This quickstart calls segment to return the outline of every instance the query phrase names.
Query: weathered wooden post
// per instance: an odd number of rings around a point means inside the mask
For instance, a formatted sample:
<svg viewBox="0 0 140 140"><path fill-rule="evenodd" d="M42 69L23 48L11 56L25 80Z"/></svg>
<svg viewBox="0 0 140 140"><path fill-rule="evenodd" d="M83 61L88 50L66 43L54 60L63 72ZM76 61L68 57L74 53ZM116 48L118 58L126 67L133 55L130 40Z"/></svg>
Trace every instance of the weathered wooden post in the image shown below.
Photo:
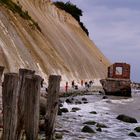
<svg viewBox="0 0 140 140"><path fill-rule="evenodd" d="M33 76L26 76L25 79L25 114L24 118L25 126L26 140L38 140L38 134L39 118L39 111L40 95L41 82L42 78L39 76L35 75Z"/></svg>
<svg viewBox="0 0 140 140"><path fill-rule="evenodd" d="M4 81L2 91L3 107L3 138L1 139L6 140L15 140L16 131L17 123L17 100L16 96L17 98L18 88L18 74L13 73L9 73L4 75Z"/></svg>
<svg viewBox="0 0 140 140"><path fill-rule="evenodd" d="M19 69L19 82L18 97L18 117L17 128L17 132L16 132L17 134L16 139L19 140L21 135L21 130L23 129L24 119L25 109L24 111L25 101L25 91L24 93L25 85L25 76L28 75L34 75L35 73L36 72L31 70L25 69Z"/></svg>
<svg viewBox="0 0 140 140"><path fill-rule="evenodd" d="M54 131L55 125L55 119L57 114L58 108L59 93L60 85L61 76L59 76L51 75L49 78L48 94L47 104L47 108L45 118L46 134L46 140L52 140L53 138Z"/></svg>
<svg viewBox="0 0 140 140"><path fill-rule="evenodd" d="M2 77L4 69L4 67L2 66L0 66L0 86L2 83Z"/></svg>

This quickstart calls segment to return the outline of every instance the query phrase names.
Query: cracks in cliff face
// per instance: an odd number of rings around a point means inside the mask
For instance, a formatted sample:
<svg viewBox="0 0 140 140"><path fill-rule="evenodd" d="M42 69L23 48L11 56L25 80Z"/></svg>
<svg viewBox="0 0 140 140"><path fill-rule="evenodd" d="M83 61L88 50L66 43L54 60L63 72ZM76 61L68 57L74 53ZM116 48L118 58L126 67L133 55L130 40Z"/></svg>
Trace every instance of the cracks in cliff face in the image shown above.
<svg viewBox="0 0 140 140"><path fill-rule="evenodd" d="M23 11L22 7L18 1L17 4L15 3L11 0L0 0L0 5L2 5L9 9L10 10L14 13L16 13L21 17L26 20L29 20L30 22L29 26L33 29L35 29L35 27L38 31L42 32L40 27L39 27L38 23L34 21L30 15L29 16L28 11Z"/></svg>

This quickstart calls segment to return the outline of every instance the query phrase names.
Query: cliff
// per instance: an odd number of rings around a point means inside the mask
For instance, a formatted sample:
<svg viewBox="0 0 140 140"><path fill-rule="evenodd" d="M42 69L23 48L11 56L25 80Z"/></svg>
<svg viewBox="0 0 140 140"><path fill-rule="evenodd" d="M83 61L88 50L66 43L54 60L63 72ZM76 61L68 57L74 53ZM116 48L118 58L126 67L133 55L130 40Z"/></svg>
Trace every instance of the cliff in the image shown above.
<svg viewBox="0 0 140 140"><path fill-rule="evenodd" d="M4 6L0 4L0 65L4 65L6 67L6 71L11 72L17 72L19 68L23 68L34 69L39 74L46 79L51 74L58 74L62 75L62 80L85 79L98 79L106 77L106 73L107 67L110 63L80 27L78 23L72 16L65 12L55 7L51 2L43 0L19 0L18 4L21 6L23 10L27 12L35 22L39 28L38 30L30 20L23 19L19 14L13 12ZM13 1L16 2L16 0Z"/></svg>

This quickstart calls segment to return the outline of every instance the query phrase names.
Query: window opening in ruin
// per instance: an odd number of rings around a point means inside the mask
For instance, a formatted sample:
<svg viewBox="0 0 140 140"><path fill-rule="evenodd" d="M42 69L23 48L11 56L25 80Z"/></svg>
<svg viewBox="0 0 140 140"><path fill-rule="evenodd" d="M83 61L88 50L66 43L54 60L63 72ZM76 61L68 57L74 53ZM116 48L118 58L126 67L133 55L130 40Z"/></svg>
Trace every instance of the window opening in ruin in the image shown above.
<svg viewBox="0 0 140 140"><path fill-rule="evenodd" d="M121 67L116 67L116 69L115 74L118 75L122 75L123 71L123 68Z"/></svg>

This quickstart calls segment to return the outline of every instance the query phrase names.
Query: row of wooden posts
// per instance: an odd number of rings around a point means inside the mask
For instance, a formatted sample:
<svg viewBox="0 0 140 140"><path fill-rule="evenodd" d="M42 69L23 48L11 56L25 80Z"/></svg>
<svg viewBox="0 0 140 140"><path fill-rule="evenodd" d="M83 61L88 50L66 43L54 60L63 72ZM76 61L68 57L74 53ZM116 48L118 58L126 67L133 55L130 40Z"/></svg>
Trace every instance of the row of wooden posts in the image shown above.
<svg viewBox="0 0 140 140"><path fill-rule="evenodd" d="M38 140L39 116L40 92L42 78L40 76L36 75L35 76L35 71L30 70L26 69L19 69L19 74L15 73L5 73L4 76L4 80L2 83L2 76L4 69L4 67L0 66L0 84L2 84L2 91L3 113L3 129L2 140L20 140L22 135L24 129L24 131L26 136L26 140ZM52 140L53 138L54 129L55 125L55 120L57 113L58 107L58 103L60 84L61 76L54 75L50 75L49 78L48 94L48 98L46 102L46 107L45 124L46 130L46 140Z"/></svg>

